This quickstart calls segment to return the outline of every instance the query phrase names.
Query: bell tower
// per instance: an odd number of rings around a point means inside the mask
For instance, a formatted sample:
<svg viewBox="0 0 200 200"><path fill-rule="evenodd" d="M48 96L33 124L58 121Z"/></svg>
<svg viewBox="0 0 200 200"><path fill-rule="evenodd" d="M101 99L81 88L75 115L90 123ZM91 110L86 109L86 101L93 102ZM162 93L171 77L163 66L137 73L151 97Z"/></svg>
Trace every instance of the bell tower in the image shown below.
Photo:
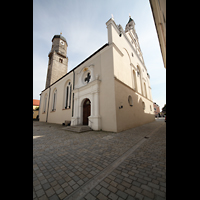
<svg viewBox="0 0 200 200"><path fill-rule="evenodd" d="M68 45L66 40L62 35L62 33L59 34L61 35L54 35L54 37L52 39L52 46L50 51L48 55L49 59L48 63L48 67L46 81L46 88L53 83L66 74L68 69L68 64L67 49Z"/></svg>

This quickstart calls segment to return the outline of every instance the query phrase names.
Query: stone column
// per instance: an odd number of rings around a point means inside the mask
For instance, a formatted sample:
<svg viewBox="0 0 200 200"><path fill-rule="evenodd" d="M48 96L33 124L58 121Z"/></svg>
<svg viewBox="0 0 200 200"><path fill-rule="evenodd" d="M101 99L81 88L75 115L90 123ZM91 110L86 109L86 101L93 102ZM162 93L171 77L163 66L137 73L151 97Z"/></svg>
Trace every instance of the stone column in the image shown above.
<svg viewBox="0 0 200 200"><path fill-rule="evenodd" d="M94 98L95 108L94 114L96 114L93 116L98 117L99 117L99 94L97 90L94 94Z"/></svg>
<svg viewBox="0 0 200 200"><path fill-rule="evenodd" d="M95 108L96 102L94 100L94 93L92 93L91 96L91 116L93 117L95 113L94 110L94 106Z"/></svg>

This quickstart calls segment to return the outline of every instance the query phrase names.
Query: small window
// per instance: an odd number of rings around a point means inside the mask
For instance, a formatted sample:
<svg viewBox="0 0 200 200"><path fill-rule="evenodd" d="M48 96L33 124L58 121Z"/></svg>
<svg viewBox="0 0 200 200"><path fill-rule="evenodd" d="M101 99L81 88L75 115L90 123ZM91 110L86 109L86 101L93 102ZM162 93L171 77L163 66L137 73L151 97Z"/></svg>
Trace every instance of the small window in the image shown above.
<svg viewBox="0 0 200 200"><path fill-rule="evenodd" d="M145 110L145 104L146 103L142 102L143 110Z"/></svg>
<svg viewBox="0 0 200 200"><path fill-rule="evenodd" d="M59 62L62 63L63 63L63 59L59 58Z"/></svg>
<svg viewBox="0 0 200 200"><path fill-rule="evenodd" d="M134 54L132 52L132 57L134 57Z"/></svg>
<svg viewBox="0 0 200 200"><path fill-rule="evenodd" d="M52 111L55 111L56 109L56 102L57 90L55 90L53 94L53 100L52 107Z"/></svg>
<svg viewBox="0 0 200 200"><path fill-rule="evenodd" d="M131 96L129 94L128 98L128 102L130 106L133 106L133 101Z"/></svg>

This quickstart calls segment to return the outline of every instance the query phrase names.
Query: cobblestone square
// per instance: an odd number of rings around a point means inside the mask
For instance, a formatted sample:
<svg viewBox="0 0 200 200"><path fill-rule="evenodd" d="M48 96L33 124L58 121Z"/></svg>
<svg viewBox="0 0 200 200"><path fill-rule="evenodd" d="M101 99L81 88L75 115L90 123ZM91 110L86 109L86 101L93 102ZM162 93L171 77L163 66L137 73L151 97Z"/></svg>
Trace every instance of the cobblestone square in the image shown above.
<svg viewBox="0 0 200 200"><path fill-rule="evenodd" d="M33 121L33 199L65 199L83 199L114 199L118 200L123 199L139 199L143 200L150 199L166 199L166 124L163 119L118 133L114 133L101 131L91 131L80 133L70 132L62 129L62 125Z"/></svg>

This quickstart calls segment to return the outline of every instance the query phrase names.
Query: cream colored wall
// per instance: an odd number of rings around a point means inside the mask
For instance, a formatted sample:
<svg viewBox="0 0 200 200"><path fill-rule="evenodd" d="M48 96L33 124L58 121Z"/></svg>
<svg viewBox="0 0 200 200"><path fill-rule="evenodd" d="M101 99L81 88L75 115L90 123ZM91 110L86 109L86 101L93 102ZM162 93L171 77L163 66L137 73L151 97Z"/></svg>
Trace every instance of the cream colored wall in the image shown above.
<svg viewBox="0 0 200 200"><path fill-rule="evenodd" d="M50 100L49 97L49 88L43 92L42 91L41 102L40 117L40 121L45 121L46 123L46 118L48 105L48 100L49 102L48 116L48 120L47 122L61 124L65 122L65 120L71 121L72 109L72 94L71 97L71 108L69 109L64 109L64 97L65 91L64 91L66 83L67 82L70 80L72 84L73 82L73 72L72 72L56 83L51 86L50 90ZM56 111L52 111L53 95L54 90L57 89L56 109ZM43 112L44 108L45 94L47 94L46 112L44 114Z"/></svg>
<svg viewBox="0 0 200 200"><path fill-rule="evenodd" d="M102 79L100 86L100 114L102 118L102 130L116 132L117 130L116 118L115 101L115 88L114 84L113 57L113 49L110 45L106 50L101 53L101 81Z"/></svg>
<svg viewBox="0 0 200 200"><path fill-rule="evenodd" d="M46 122L47 109L49 96L49 88L47 89L43 92L41 92L40 97L40 102L39 117L39 121ZM44 109L45 96L47 96L46 110L45 114L44 111L43 113Z"/></svg>
<svg viewBox="0 0 200 200"><path fill-rule="evenodd" d="M116 106L117 126L117 132L118 132L138 126L147 123L151 122L155 120L153 104L153 102L149 100L137 93L131 88L130 88L119 81L115 79L115 88ZM132 98L133 102L133 106L130 106L128 102L128 98L129 94ZM145 111L143 108L142 102L146 103L145 104ZM123 108L118 109L120 108L119 107L123 106Z"/></svg>
<svg viewBox="0 0 200 200"><path fill-rule="evenodd" d="M75 89L78 84L79 86L79 79L82 78L77 75L81 74L82 69L87 68L91 65L94 65L93 70L93 75L95 80L98 75L100 81L99 88L99 105L94 105L94 108L92 104L90 109L94 109L98 106L99 106L99 114L101 118L101 129L105 131L112 131L116 132L116 120L115 103L114 99L115 99L114 85L113 66L113 51L112 47L108 46L95 55L76 69L75 70L76 75L75 84ZM83 97L87 98L91 98L91 94ZM90 99L92 103L92 101L94 100ZM88 87L90 84L89 82ZM82 95L82 93L79 94ZM91 90L92 92L92 87Z"/></svg>
<svg viewBox="0 0 200 200"><path fill-rule="evenodd" d="M148 78L146 68L142 62L138 57L129 39L130 36L123 31L121 27L120 31L119 28L111 18L107 23L108 33L108 39L109 43L113 50L113 61L115 81L115 102L116 106L115 108L116 112L117 132L138 126L155 120L154 115L153 104L151 96L150 86L150 82ZM133 88L133 70L135 71L136 77L136 83L137 87L136 92ZM128 102L128 96L131 95L133 102L133 106L130 106ZM140 70L140 76L137 75L137 65ZM146 103L145 104L145 110L143 110L142 102ZM120 37L119 35L121 31L122 36ZM144 82L146 86L146 91L144 86ZM123 108L120 107L123 106Z"/></svg>
<svg viewBox="0 0 200 200"><path fill-rule="evenodd" d="M107 23L109 44L113 46L114 51L113 49L114 75L115 77L129 86L133 88L133 70L135 71L136 77L137 91L141 94L143 95L145 90L144 87L144 81L146 85L147 97L151 100L152 100L151 95L150 83L149 79L147 75L147 70L145 66L138 57L138 56L134 50L133 46L129 40L130 38L129 34L124 32L121 27L121 33L122 33L121 37L119 36L120 32L119 29L115 23L111 18ZM140 71L140 76L137 76L137 66L139 67ZM133 57L132 55L133 52Z"/></svg>

